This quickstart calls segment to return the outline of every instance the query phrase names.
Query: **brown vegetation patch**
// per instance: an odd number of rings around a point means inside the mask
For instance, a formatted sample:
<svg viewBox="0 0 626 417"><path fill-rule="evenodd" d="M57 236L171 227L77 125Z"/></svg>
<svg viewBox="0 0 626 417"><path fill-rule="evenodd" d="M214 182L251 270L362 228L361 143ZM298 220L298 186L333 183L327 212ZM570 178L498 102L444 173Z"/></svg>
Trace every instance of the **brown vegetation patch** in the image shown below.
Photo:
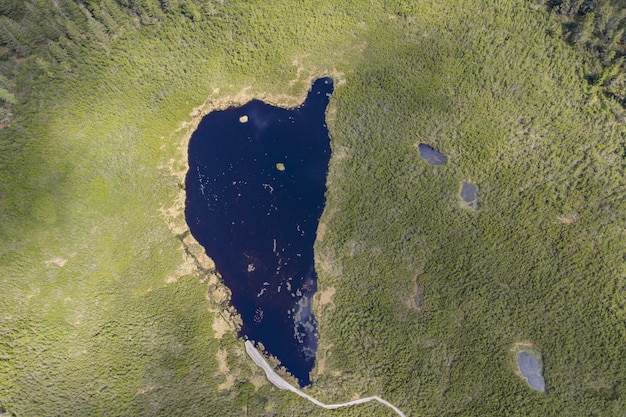
<svg viewBox="0 0 626 417"><path fill-rule="evenodd" d="M325 306L330 306L335 307L333 300L336 291L335 287L332 286L316 292L313 299L313 308L319 320L323 312Z"/></svg>
<svg viewBox="0 0 626 417"><path fill-rule="evenodd" d="M348 155L348 148L343 146L334 146L333 153L333 157L338 160L342 160L346 158Z"/></svg>
<svg viewBox="0 0 626 417"><path fill-rule="evenodd" d="M321 375L325 373L326 369L326 358L324 357L320 358L319 356L317 359L316 366L316 373L319 375Z"/></svg>
<svg viewBox="0 0 626 417"><path fill-rule="evenodd" d="M226 377L226 381L222 383L218 386L218 390L225 390L230 388L234 385L235 377L231 372L228 366L227 361L228 354L226 350L219 349L216 355L219 370L217 375L222 375Z"/></svg>
<svg viewBox="0 0 626 417"><path fill-rule="evenodd" d="M259 374L255 374L249 381L252 383L256 390L257 390L268 383L266 378L264 374L263 375Z"/></svg>
<svg viewBox="0 0 626 417"><path fill-rule="evenodd" d="M317 232L317 236L316 236L319 241L323 240L324 236L328 229L328 227L325 223L321 222L320 222L318 226Z"/></svg>
<svg viewBox="0 0 626 417"><path fill-rule="evenodd" d="M60 267L62 267L67 263L67 259L64 259L60 257L56 257L44 262L46 266L48 266L52 265L56 265Z"/></svg>
<svg viewBox="0 0 626 417"><path fill-rule="evenodd" d="M532 342L528 341L521 341L519 342L515 342L512 347L511 350L512 352L516 352L520 350L525 349L536 351L538 351L534 344Z"/></svg>
<svg viewBox="0 0 626 417"><path fill-rule="evenodd" d="M334 257L329 254L318 251L316 254L316 265L317 270L328 275L337 277L341 275L342 269L338 262Z"/></svg>
<svg viewBox="0 0 626 417"><path fill-rule="evenodd" d="M32 288L31 286L31 292L23 297L28 300L29 300L39 295L41 291L39 287Z"/></svg>
<svg viewBox="0 0 626 417"><path fill-rule="evenodd" d="M157 387L150 385L139 389L136 393L137 397L139 395L143 395L149 393L155 389Z"/></svg>
<svg viewBox="0 0 626 417"><path fill-rule="evenodd" d="M579 220L580 217L578 213L572 213L568 215L561 215L557 217L558 221L564 224L571 224Z"/></svg>
<svg viewBox="0 0 626 417"><path fill-rule="evenodd" d="M313 372L316 375L320 376L327 373L335 377L341 376L343 374L339 371L333 370L328 368L328 359L331 354L331 349L333 348L333 344L329 344L322 347L318 347L318 349L316 361L316 365Z"/></svg>
<svg viewBox="0 0 626 417"><path fill-rule="evenodd" d="M226 333L230 333L234 331L234 330L229 322L221 316L217 315L214 320L212 327L215 333L215 337L218 339L222 339L222 338Z"/></svg>
<svg viewBox="0 0 626 417"><path fill-rule="evenodd" d="M180 277L188 275L197 275L198 271L195 259L186 252L184 246L181 245L179 249L181 253L182 262L178 266L175 272L166 278L166 284L175 283Z"/></svg>
<svg viewBox="0 0 626 417"><path fill-rule="evenodd" d="M329 304L331 304L334 306L333 298L336 292L336 288L331 286L322 291L318 292L319 296L319 305L322 306Z"/></svg>
<svg viewBox="0 0 626 417"><path fill-rule="evenodd" d="M354 257L359 255L363 252L366 247L366 245L364 242L351 240L352 241L347 242L346 246L349 250L349 255L350 257Z"/></svg>
<svg viewBox="0 0 626 417"><path fill-rule="evenodd" d="M230 300L230 294L224 286L217 286L211 291L210 295L211 299L219 304L221 304Z"/></svg>
<svg viewBox="0 0 626 417"><path fill-rule="evenodd" d="M421 312L423 303L424 293L424 287L419 284L419 276L424 272L420 270L415 275L413 279L414 287L411 293L411 296L406 300L406 304L409 309L415 309Z"/></svg>

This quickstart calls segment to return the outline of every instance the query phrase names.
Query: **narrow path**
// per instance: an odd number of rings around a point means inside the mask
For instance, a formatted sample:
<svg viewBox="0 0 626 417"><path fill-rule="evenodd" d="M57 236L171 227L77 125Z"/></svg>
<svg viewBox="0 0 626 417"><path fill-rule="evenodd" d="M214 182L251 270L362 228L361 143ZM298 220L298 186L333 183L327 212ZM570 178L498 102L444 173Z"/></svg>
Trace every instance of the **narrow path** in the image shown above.
<svg viewBox="0 0 626 417"><path fill-rule="evenodd" d="M268 380L279 389L291 391L321 407L328 409L333 409L360 404L375 400L392 409L399 415L402 417L406 417L403 412L392 404L377 396L363 398L344 403L334 404L325 404L312 397L291 385L277 374L274 371L250 341L245 341L245 345L246 351L254 362L265 371Z"/></svg>

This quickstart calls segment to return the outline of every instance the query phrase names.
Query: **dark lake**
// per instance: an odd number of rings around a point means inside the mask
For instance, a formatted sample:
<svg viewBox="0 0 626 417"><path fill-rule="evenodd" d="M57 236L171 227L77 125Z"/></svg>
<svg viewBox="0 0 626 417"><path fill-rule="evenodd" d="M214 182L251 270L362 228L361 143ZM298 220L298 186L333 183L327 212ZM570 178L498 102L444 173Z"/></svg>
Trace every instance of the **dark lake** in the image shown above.
<svg viewBox="0 0 626 417"><path fill-rule="evenodd" d="M331 78L323 78L315 81L304 103L296 109L284 109L254 100L240 107L213 112L204 117L190 139L188 156L189 168L186 179L186 219L192 233L213 260L225 283L232 292L232 303L244 319L241 334L254 341L263 343L267 351L278 358L283 366L298 379L301 386L309 385L317 347L317 324L311 309L311 301L316 289L313 250L319 220L325 203L326 177L330 153L330 141L325 119L325 111L334 86Z"/></svg>

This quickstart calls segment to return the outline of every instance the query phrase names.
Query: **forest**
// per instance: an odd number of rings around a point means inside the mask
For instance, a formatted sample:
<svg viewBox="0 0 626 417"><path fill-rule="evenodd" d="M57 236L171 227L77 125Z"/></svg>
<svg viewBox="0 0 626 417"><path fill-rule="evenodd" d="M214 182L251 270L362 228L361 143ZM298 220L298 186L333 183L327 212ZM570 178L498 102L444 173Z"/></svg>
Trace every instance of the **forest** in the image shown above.
<svg viewBox="0 0 626 417"><path fill-rule="evenodd" d="M389 416L392 411L375 402L329 412L271 385L247 356L237 332L240 322L218 271L189 232L184 217L184 179L189 138L203 114L258 98L287 108L301 103L314 78L331 75L336 85L327 113L332 148L325 207L314 248L319 285L314 307L320 334L317 362L307 394L329 404L377 394L412 416L624 416L626 401L626 4L618 0L365 0L345 2L314 0L1 0L0 5L0 409L0 416L136 415L163 416ZM514 353L520 345L541 353L547 392L534 392L517 373ZM433 167L420 159L418 144L427 143L447 156L447 163ZM467 207L460 198L461 183L470 181L478 187L478 209Z"/></svg>

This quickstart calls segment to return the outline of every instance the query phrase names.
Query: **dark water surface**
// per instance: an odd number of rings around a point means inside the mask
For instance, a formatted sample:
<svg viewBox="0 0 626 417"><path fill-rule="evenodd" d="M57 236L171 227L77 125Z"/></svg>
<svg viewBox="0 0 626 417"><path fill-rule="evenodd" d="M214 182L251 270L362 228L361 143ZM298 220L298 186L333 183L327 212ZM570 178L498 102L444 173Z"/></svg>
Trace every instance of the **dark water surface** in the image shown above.
<svg viewBox="0 0 626 417"><path fill-rule="evenodd" d="M464 201L468 203L473 202L476 198L476 196L478 189L476 185L471 183L465 182L462 185L461 192L461 196Z"/></svg>
<svg viewBox="0 0 626 417"><path fill-rule="evenodd" d="M478 197L477 195L479 190L477 186L470 182L462 182L460 194L462 199L467 203L468 207L476 210L479 208L478 203Z"/></svg>
<svg viewBox="0 0 626 417"><path fill-rule="evenodd" d="M334 86L331 78L315 80L304 104L297 109L283 109L254 100L241 107L212 112L203 118L189 142L189 169L186 179L186 219L192 233L213 260L225 283L232 290L232 303L243 318L242 334L255 341L260 342L304 385L310 385L309 372L313 369L317 344L316 322L311 309L311 301L316 288L313 249L319 219L323 211L326 175L330 156L330 141L325 120L325 111Z"/></svg>
<svg viewBox="0 0 626 417"><path fill-rule="evenodd" d="M418 145L418 149L422 158L426 160L429 164L434 165L440 165L444 164L448 159L442 154L429 145L423 143Z"/></svg>

